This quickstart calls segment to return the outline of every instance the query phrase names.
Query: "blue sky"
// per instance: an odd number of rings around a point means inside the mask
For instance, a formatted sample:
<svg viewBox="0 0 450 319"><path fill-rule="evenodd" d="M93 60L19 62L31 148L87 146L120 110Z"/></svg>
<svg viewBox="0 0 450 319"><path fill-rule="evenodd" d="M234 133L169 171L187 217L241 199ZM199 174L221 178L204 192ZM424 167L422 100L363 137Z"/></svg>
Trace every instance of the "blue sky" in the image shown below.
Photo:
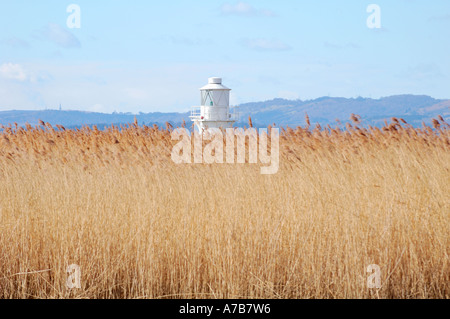
<svg viewBox="0 0 450 319"><path fill-rule="evenodd" d="M277 97L303 100L326 96L355 97L359 96L376 98L397 94L426 94L438 98L450 98L450 0L384 0L252 1L231 1L195 0L191 1L55 0L7 0L0 3L0 110L57 108L60 102L64 109L110 112L184 111L199 103L200 95L197 89L207 83L207 77L220 76L232 91L233 104L272 99ZM369 29L366 21L371 14L365 10L371 3L380 6L381 28ZM69 28L66 22L70 14L66 10L71 3L80 6L80 28Z"/></svg>

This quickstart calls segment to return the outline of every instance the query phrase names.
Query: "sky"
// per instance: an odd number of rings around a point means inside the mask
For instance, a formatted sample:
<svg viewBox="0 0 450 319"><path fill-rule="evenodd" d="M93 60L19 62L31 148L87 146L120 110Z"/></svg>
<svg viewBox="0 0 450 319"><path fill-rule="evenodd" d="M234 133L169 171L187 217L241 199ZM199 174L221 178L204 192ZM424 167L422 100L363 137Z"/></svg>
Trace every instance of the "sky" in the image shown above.
<svg viewBox="0 0 450 319"><path fill-rule="evenodd" d="M324 96L377 98L400 94L423 94L442 99L450 98L450 0L320 0L314 1L292 0L225 1L205 0L180 1L118 0L5 0L0 3L0 110L37 110L58 108L99 112L183 112L200 103L199 88L206 84L209 77L223 77L223 84L232 89L231 102L235 105L278 98L309 100Z"/></svg>

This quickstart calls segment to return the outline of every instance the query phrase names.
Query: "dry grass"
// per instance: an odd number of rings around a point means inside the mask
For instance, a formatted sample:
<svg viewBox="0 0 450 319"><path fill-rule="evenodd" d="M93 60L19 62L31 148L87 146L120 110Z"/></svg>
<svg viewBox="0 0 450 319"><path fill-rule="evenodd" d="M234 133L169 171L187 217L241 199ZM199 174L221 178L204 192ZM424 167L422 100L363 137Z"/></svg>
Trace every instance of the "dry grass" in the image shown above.
<svg viewBox="0 0 450 319"><path fill-rule="evenodd" d="M317 127L282 129L280 144L280 171L274 175L260 175L260 164L175 165L170 158L172 145L169 125L167 130L131 125L122 128L67 130L60 126L55 129L48 125L23 129L9 126L0 136L0 298L448 298L450 293L449 251L450 127L440 118L430 127L415 129L396 119L382 129L357 127L360 118L354 117L355 125L343 130ZM71 264L80 264L82 288L69 290L66 286L66 267ZM377 263L381 268L382 289L368 289L366 267Z"/></svg>

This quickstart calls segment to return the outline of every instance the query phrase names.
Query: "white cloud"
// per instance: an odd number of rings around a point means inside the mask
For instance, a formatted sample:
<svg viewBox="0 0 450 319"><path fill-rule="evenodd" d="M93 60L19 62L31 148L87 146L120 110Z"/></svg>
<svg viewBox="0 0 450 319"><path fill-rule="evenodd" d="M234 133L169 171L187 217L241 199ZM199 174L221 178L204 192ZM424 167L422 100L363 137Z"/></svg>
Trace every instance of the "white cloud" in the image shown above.
<svg viewBox="0 0 450 319"><path fill-rule="evenodd" d="M221 10L222 14L229 15L253 16L258 16L256 15L264 16L273 17L277 15L272 11L267 9L257 9L251 5L247 3L243 2L239 2L235 4L226 3L222 5Z"/></svg>
<svg viewBox="0 0 450 319"><path fill-rule="evenodd" d="M242 41L243 45L249 48L254 50L265 51L281 51L290 50L291 48L290 46L277 39L268 39L260 38L258 39L245 39Z"/></svg>
<svg viewBox="0 0 450 319"><path fill-rule="evenodd" d="M29 78L28 77L25 71L21 65L17 64L9 63L5 63L0 66L0 75L5 78L7 79L11 79L21 81L25 81Z"/></svg>
<svg viewBox="0 0 450 319"><path fill-rule="evenodd" d="M33 70L25 69L22 65L18 64L10 63L5 63L0 66L0 77L9 80L13 80L21 82L38 83L46 82L52 80L53 76L49 72L41 70Z"/></svg>
<svg viewBox="0 0 450 319"><path fill-rule="evenodd" d="M61 47L66 48L76 48L81 47L81 44L77 37L76 37L70 32L64 28L57 24L50 23L44 27L40 35L45 39L54 43Z"/></svg>
<svg viewBox="0 0 450 319"><path fill-rule="evenodd" d="M256 13L256 9L249 4L244 2L240 2L234 5L227 3L222 6L221 10L223 14L228 14L247 15L251 15Z"/></svg>

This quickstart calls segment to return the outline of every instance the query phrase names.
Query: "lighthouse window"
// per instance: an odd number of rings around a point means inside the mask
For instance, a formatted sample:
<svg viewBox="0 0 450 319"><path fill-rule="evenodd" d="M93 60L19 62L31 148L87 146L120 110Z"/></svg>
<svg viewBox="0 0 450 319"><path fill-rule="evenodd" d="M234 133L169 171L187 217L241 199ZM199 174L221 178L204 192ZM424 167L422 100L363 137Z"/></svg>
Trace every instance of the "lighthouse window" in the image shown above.
<svg viewBox="0 0 450 319"><path fill-rule="evenodd" d="M211 106L215 105L214 104L212 96L212 92L211 91L207 91L205 92L204 105Z"/></svg>

